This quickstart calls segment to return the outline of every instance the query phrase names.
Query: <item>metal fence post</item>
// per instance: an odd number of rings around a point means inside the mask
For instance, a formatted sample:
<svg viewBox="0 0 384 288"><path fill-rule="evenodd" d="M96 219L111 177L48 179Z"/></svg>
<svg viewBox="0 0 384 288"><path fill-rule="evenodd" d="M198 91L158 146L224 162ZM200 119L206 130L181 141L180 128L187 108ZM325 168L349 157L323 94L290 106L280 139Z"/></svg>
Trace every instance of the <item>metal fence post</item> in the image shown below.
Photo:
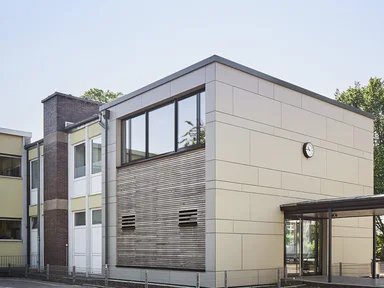
<svg viewBox="0 0 384 288"><path fill-rule="evenodd" d="M75 283L76 281L76 266L73 266L72 271L72 282Z"/></svg>
<svg viewBox="0 0 384 288"><path fill-rule="evenodd" d="M280 288L281 286L281 272L280 268L277 268L277 287Z"/></svg>
<svg viewBox="0 0 384 288"><path fill-rule="evenodd" d="M145 288L148 288L148 270L145 270Z"/></svg>
<svg viewBox="0 0 384 288"><path fill-rule="evenodd" d="M197 273L197 277L196 288L200 288L200 273Z"/></svg>
<svg viewBox="0 0 384 288"><path fill-rule="evenodd" d="M228 271L226 271L228 270L224 271L224 287L227 288L228 288Z"/></svg>
<svg viewBox="0 0 384 288"><path fill-rule="evenodd" d="M105 266L105 272L104 270L105 276L105 287L108 287L109 283L108 284L109 272L109 268L107 263Z"/></svg>
<svg viewBox="0 0 384 288"><path fill-rule="evenodd" d="M11 274L11 263L8 263L8 275L10 278Z"/></svg>
<svg viewBox="0 0 384 288"><path fill-rule="evenodd" d="M29 277L28 276L28 264L25 264L25 278Z"/></svg>
<svg viewBox="0 0 384 288"><path fill-rule="evenodd" d="M48 263L46 266L46 279L49 280L50 278L50 266Z"/></svg>
<svg viewBox="0 0 384 288"><path fill-rule="evenodd" d="M339 276L342 276L342 262L339 262Z"/></svg>

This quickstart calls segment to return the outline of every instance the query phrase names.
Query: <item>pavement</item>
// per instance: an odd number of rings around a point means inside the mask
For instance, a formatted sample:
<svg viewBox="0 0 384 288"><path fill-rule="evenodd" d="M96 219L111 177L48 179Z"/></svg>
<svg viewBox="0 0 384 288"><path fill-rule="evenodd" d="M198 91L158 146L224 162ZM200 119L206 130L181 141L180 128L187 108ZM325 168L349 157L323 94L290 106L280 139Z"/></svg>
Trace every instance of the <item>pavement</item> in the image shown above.
<svg viewBox="0 0 384 288"><path fill-rule="evenodd" d="M61 288L70 288L68 287L75 288L82 287L84 286L62 284L50 282L46 282L35 280L26 279L12 278L0 278L0 288L52 288L56 287Z"/></svg>

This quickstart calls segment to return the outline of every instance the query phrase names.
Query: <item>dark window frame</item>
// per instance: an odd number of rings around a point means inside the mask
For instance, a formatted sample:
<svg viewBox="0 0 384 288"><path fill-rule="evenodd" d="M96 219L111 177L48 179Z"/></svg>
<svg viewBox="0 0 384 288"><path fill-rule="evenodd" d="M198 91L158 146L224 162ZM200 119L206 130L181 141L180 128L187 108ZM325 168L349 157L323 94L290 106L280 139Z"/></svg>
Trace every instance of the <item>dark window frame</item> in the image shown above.
<svg viewBox="0 0 384 288"><path fill-rule="evenodd" d="M200 135L201 125L201 94L205 92L205 89L201 89L185 95L160 104L140 112L132 114L129 116L121 119L122 123L121 128L121 149L122 153L121 158L121 166L131 165L136 163L146 161L163 157L186 151L192 150L200 148L205 147L206 138L204 142L205 143L201 143ZM149 113L153 111L164 107L171 104L174 104L174 147L173 151L168 152L154 156L149 157ZM197 144L186 147L178 147L179 142L178 131L178 111L179 113L178 104L179 102L195 95L197 104L196 110L196 114ZM128 122L131 126L131 121L127 121L142 115L146 116L145 117L145 157L131 161L131 145L129 145L127 161L125 160L124 152L125 154L127 149L126 142L126 125ZM130 126L129 133L130 133L131 135L132 131ZM131 142L131 137L129 137L129 142Z"/></svg>

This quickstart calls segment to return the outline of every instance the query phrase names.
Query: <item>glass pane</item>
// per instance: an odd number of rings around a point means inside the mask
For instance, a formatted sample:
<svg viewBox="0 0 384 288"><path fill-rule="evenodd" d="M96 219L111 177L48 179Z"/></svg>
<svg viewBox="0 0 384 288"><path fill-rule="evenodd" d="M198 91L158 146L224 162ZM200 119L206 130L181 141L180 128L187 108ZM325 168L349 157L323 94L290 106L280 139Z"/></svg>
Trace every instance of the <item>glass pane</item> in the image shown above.
<svg viewBox="0 0 384 288"><path fill-rule="evenodd" d="M149 112L149 157L169 152L174 151L174 139L175 135L174 130L174 103L171 104L153 111Z"/></svg>
<svg viewBox="0 0 384 288"><path fill-rule="evenodd" d="M200 144L205 144L205 129L206 121L205 116L206 112L205 103L205 92L201 92L200 95Z"/></svg>
<svg viewBox="0 0 384 288"><path fill-rule="evenodd" d="M308 274L315 273L315 266L316 250L316 246L317 230L316 221L310 221L307 220L303 221L303 272L304 274Z"/></svg>
<svg viewBox="0 0 384 288"><path fill-rule="evenodd" d="M21 240L21 220L0 220L0 239L10 239Z"/></svg>
<svg viewBox="0 0 384 288"><path fill-rule="evenodd" d="M37 229L38 227L38 218L36 217L31 217L31 228L33 229Z"/></svg>
<svg viewBox="0 0 384 288"><path fill-rule="evenodd" d="M75 156L75 170L74 172L75 178L81 177L85 176L85 143L75 146L74 150Z"/></svg>
<svg viewBox="0 0 384 288"><path fill-rule="evenodd" d="M17 177L21 177L21 158L12 157L0 156L0 175L5 176Z"/></svg>
<svg viewBox="0 0 384 288"><path fill-rule="evenodd" d="M74 214L75 222L75 226L82 226L86 225L86 213L84 212L79 212Z"/></svg>
<svg viewBox="0 0 384 288"><path fill-rule="evenodd" d="M191 146L197 144L197 129L196 125L197 121L197 96L195 95L178 102L178 147L181 148Z"/></svg>
<svg viewBox="0 0 384 288"><path fill-rule="evenodd" d="M92 224L94 225L98 224L102 224L102 215L101 210L93 210L92 213Z"/></svg>
<svg viewBox="0 0 384 288"><path fill-rule="evenodd" d="M300 271L300 222L297 220L286 220L286 229L285 233L286 241L286 265L288 274L298 274Z"/></svg>
<svg viewBox="0 0 384 288"><path fill-rule="evenodd" d="M125 120L127 121L122 121L122 150L122 162L125 163L129 162L129 146L130 128L130 120Z"/></svg>
<svg viewBox="0 0 384 288"><path fill-rule="evenodd" d="M101 163L102 165L101 158L101 154L102 152L101 148L102 144L101 142L101 138L97 138L92 140L92 174L99 173L101 172Z"/></svg>
<svg viewBox="0 0 384 288"><path fill-rule="evenodd" d="M31 162L31 189L35 189L37 188L38 176L38 161L36 160Z"/></svg>
<svg viewBox="0 0 384 288"><path fill-rule="evenodd" d="M145 158L145 124L145 116L144 114L131 119L130 118L131 126L131 132L130 138L126 139L128 144L130 139L131 158L130 161L133 161L139 159Z"/></svg>

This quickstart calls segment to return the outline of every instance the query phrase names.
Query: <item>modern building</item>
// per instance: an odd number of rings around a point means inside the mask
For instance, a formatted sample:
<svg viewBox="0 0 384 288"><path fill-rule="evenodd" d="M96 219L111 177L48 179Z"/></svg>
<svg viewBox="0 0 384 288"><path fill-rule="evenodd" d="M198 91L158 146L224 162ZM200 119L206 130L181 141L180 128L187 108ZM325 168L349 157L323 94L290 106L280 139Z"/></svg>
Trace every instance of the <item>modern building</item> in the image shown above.
<svg viewBox="0 0 384 288"><path fill-rule="evenodd" d="M197 270L201 272L201 285L207 287L223 287L224 270L233 275L230 285L249 285L275 279L275 270L260 280L260 270L287 266L290 273L327 274L327 225L325 220L300 220L302 227L300 237L294 237L297 219L285 219L280 205L296 202L373 194L373 116L367 113L297 86L217 56L213 56L100 107L103 118L103 203L103 263L112 266L111 278L139 280L148 268L151 281L183 285ZM333 263L370 263L372 256L372 217L335 219L332 230ZM297 251L297 238L302 239L303 254Z"/></svg>
<svg viewBox="0 0 384 288"><path fill-rule="evenodd" d="M23 261L22 255L26 255L28 239L26 225L27 227L26 186L25 180L27 173L27 156L23 146L30 142L31 133L27 132L12 130L4 128L0 128L0 219L0 261L12 264L18 264Z"/></svg>

